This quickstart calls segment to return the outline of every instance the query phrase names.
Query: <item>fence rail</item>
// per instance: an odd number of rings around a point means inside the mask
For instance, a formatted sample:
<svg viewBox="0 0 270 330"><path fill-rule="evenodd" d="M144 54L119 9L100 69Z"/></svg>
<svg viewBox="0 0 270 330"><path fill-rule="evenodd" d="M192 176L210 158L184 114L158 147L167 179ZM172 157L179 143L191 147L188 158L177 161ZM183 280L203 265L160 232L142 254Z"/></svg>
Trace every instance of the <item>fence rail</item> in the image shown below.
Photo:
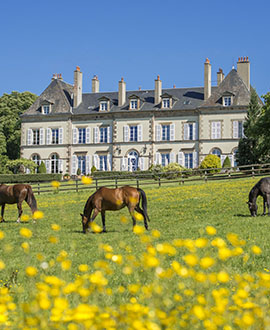
<svg viewBox="0 0 270 330"><path fill-rule="evenodd" d="M270 164L255 164L243 166L217 169L216 168L210 169L201 169L187 170L179 172L152 172L126 173L122 175L111 175L99 177L93 177L93 183L90 185L83 184L80 179L76 178L75 180L67 181L61 181L59 187L57 188L52 187L51 182L45 182L32 183L33 191L37 194L54 192L59 191L67 192L69 191L73 191L77 192L89 189L97 189L102 186L114 188L125 185L130 185L138 187L150 185L155 185L159 187L165 184L177 183L182 184L193 182L203 181L205 182L217 180L230 180L250 177L270 175Z"/></svg>

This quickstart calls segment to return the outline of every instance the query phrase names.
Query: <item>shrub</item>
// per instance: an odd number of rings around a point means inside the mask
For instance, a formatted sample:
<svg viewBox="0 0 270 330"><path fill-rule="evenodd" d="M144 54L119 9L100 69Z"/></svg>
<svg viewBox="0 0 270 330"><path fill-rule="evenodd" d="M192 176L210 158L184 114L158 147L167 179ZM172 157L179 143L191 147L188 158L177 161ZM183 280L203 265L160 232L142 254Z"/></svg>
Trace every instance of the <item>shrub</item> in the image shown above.
<svg viewBox="0 0 270 330"><path fill-rule="evenodd" d="M1 174L0 177L0 183L24 183L43 182L56 181L60 181L62 177L62 174Z"/></svg>
<svg viewBox="0 0 270 330"><path fill-rule="evenodd" d="M200 166L201 169L212 169L207 172L209 173L216 173L220 171L221 165L221 161L219 157L215 155L210 154L205 157Z"/></svg>
<svg viewBox="0 0 270 330"><path fill-rule="evenodd" d="M34 161L28 159L20 158L21 159L9 160L7 161L6 166L10 171L15 174L20 173L24 173L26 168L30 170L31 173L34 173L34 169L38 166L37 165Z"/></svg>
<svg viewBox="0 0 270 330"><path fill-rule="evenodd" d="M93 175L93 173L97 171L97 168L93 165L91 168L91 175Z"/></svg>
<svg viewBox="0 0 270 330"><path fill-rule="evenodd" d="M78 176L81 175L81 169L79 167L77 170L77 173L76 173Z"/></svg>
<svg viewBox="0 0 270 330"><path fill-rule="evenodd" d="M231 163L229 157L227 156L224 161L222 167L222 168L226 168L231 167Z"/></svg>
<svg viewBox="0 0 270 330"><path fill-rule="evenodd" d="M39 166L37 170L37 173L45 174L47 171L46 172L46 167L43 161L42 161Z"/></svg>

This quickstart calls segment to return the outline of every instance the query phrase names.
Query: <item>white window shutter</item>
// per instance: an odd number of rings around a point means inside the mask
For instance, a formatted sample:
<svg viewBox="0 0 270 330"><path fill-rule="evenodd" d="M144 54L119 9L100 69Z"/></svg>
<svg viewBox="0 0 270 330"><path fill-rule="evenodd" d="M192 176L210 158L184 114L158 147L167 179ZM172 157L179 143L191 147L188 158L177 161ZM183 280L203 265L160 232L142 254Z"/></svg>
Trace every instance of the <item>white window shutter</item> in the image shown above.
<svg viewBox="0 0 270 330"><path fill-rule="evenodd" d="M86 173L87 175L90 174L91 170L90 160L90 156L88 155L86 155Z"/></svg>
<svg viewBox="0 0 270 330"><path fill-rule="evenodd" d="M59 169L60 173L63 173L63 159L59 159Z"/></svg>
<svg viewBox="0 0 270 330"><path fill-rule="evenodd" d="M155 163L156 165L160 165L161 163L161 154L158 152L156 152L155 157Z"/></svg>
<svg viewBox="0 0 270 330"><path fill-rule="evenodd" d="M175 124L173 123L171 124L170 125L170 141L174 141L175 139Z"/></svg>
<svg viewBox="0 0 270 330"><path fill-rule="evenodd" d="M47 145L51 144L51 130L52 129L48 128L46 130L46 143Z"/></svg>
<svg viewBox="0 0 270 330"><path fill-rule="evenodd" d="M189 124L188 123L184 123L184 140L188 140L189 138L189 133L188 135L189 131Z"/></svg>
<svg viewBox="0 0 270 330"><path fill-rule="evenodd" d="M127 169L127 158L126 157L122 157L120 167L121 167L121 171L126 171Z"/></svg>
<svg viewBox="0 0 270 330"><path fill-rule="evenodd" d="M223 166L224 161L226 157L226 155L221 154L220 158L221 160L221 166Z"/></svg>
<svg viewBox="0 0 270 330"><path fill-rule="evenodd" d="M86 130L86 143L88 143L89 145L90 141L90 127L87 127Z"/></svg>
<svg viewBox="0 0 270 330"><path fill-rule="evenodd" d="M212 139L216 139L216 122L212 122L211 125L211 137Z"/></svg>
<svg viewBox="0 0 270 330"><path fill-rule="evenodd" d="M156 130L155 134L156 132L156 141L160 141L161 139L161 125L159 124L158 123L155 127L155 132Z"/></svg>
<svg viewBox="0 0 270 330"><path fill-rule="evenodd" d="M138 164L138 165L140 169L140 170L144 170L144 158L143 157L139 157Z"/></svg>
<svg viewBox="0 0 270 330"><path fill-rule="evenodd" d="M112 169L112 159L111 154L108 154L107 157L107 165L108 171L111 171Z"/></svg>
<svg viewBox="0 0 270 330"><path fill-rule="evenodd" d="M221 122L217 122L216 125L216 135L219 140L221 137Z"/></svg>
<svg viewBox="0 0 270 330"><path fill-rule="evenodd" d="M184 153L183 152L179 152L178 155L178 164L182 166L184 166Z"/></svg>
<svg viewBox="0 0 270 330"><path fill-rule="evenodd" d="M128 125L124 125L123 130L123 132L124 142L128 142L129 140L129 126Z"/></svg>
<svg viewBox="0 0 270 330"><path fill-rule="evenodd" d="M63 127L60 127L59 130L59 144L63 144Z"/></svg>
<svg viewBox="0 0 270 330"><path fill-rule="evenodd" d="M193 123L193 140L198 140L198 123Z"/></svg>
<svg viewBox="0 0 270 330"><path fill-rule="evenodd" d="M93 132L93 139L95 144L99 142L99 128L98 127L94 127Z"/></svg>
<svg viewBox="0 0 270 330"><path fill-rule="evenodd" d="M234 165L234 155L232 154L227 156L229 157L231 163L231 167L235 166Z"/></svg>
<svg viewBox="0 0 270 330"><path fill-rule="evenodd" d="M239 136L238 127L239 129L238 122L239 121L233 121L233 138L238 138Z"/></svg>
<svg viewBox="0 0 270 330"><path fill-rule="evenodd" d="M28 129L27 132L27 145L32 145L33 143L33 133L32 129Z"/></svg>
<svg viewBox="0 0 270 330"><path fill-rule="evenodd" d="M174 163L175 161L175 153L171 152L170 155L170 163Z"/></svg>
<svg viewBox="0 0 270 330"><path fill-rule="evenodd" d="M78 159L76 155L73 155L72 158L72 175L76 175L78 166Z"/></svg>
<svg viewBox="0 0 270 330"><path fill-rule="evenodd" d="M73 144L77 144L78 129L77 128L73 128Z"/></svg>
<svg viewBox="0 0 270 330"><path fill-rule="evenodd" d="M143 140L142 135L142 126L140 123L138 126L138 141L142 141Z"/></svg>
<svg viewBox="0 0 270 330"><path fill-rule="evenodd" d="M198 165L198 156L197 158L198 154L195 150L193 153L193 168L196 168Z"/></svg>
<svg viewBox="0 0 270 330"><path fill-rule="evenodd" d="M44 136L45 132L44 128L40 128L39 130L40 138L40 145L44 145L45 143L44 139L45 137Z"/></svg>
<svg viewBox="0 0 270 330"><path fill-rule="evenodd" d="M46 159L45 162L46 171L47 173L51 173L51 165L50 167L51 163L50 159Z"/></svg>
<svg viewBox="0 0 270 330"><path fill-rule="evenodd" d="M96 154L94 154L93 157L93 163L97 170L98 169L99 170L100 169L99 162L99 156Z"/></svg>
<svg viewBox="0 0 270 330"><path fill-rule="evenodd" d="M107 129L108 143L112 143L112 131L111 126L108 126Z"/></svg>

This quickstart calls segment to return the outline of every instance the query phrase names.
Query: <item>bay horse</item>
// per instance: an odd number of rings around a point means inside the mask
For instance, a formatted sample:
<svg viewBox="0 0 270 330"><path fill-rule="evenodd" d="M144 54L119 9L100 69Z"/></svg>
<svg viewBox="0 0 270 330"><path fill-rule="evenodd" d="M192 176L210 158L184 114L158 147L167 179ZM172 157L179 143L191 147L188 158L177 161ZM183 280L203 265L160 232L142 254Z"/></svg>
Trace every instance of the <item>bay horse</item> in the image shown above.
<svg viewBox="0 0 270 330"><path fill-rule="evenodd" d="M267 214L266 213L266 205L268 209L268 215L270 215L270 177L265 177L258 181L251 190L249 194L249 200L247 203L252 217L257 215L257 207L258 209L256 202L258 196L262 196L263 198L263 215Z"/></svg>
<svg viewBox="0 0 270 330"><path fill-rule="evenodd" d="M4 217L5 204L13 204L17 203L18 213L18 217L17 222L20 222L20 219L23 212L22 209L22 205L23 201L27 201L26 202L29 206L31 208L32 214L36 211L37 211L37 203L34 195L31 186L27 184L21 184L9 185L1 184L0 187L0 205L2 206L1 213L1 222L5 222Z"/></svg>
<svg viewBox="0 0 270 330"><path fill-rule="evenodd" d="M144 219L144 225L147 231L148 227L147 221L150 221L149 217L147 213L147 201L145 192L141 189L128 186L122 186L124 187L112 189L104 187L100 188L88 198L84 208L83 214L80 214L82 218L82 225L83 231L85 234L89 226L95 219L99 212L101 213L103 228L103 232L106 232L105 219L105 212L108 210L114 211L119 210L127 206L128 210L132 217L133 223L133 228L136 224L136 220L134 216L134 211L136 211L142 215ZM140 201L142 201L142 209L139 205Z"/></svg>

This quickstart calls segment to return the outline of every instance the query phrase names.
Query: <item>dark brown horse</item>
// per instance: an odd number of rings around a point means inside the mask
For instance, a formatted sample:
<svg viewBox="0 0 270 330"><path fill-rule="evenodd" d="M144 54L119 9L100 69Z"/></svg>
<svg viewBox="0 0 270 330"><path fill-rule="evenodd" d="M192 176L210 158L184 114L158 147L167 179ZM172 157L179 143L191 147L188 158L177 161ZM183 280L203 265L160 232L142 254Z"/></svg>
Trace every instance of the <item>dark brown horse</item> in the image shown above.
<svg viewBox="0 0 270 330"><path fill-rule="evenodd" d="M105 211L109 210L114 211L119 210L127 206L132 217L133 221L133 228L136 224L136 219L134 215L134 211L136 211L142 215L144 219L144 225L147 230L148 228L147 221L151 221L150 220L147 213L147 201L145 193L142 189L130 187L131 186L124 186L124 187L113 189L102 187L89 197L85 205L84 210L82 215L81 213L83 231L85 234L89 226L95 219L99 212L101 212L103 228L103 232L106 232L105 219ZM142 209L139 205L140 201L142 201Z"/></svg>
<svg viewBox="0 0 270 330"><path fill-rule="evenodd" d="M266 205L268 209L268 215L270 215L270 179L269 177L265 177L258 181L251 190L249 194L249 200L247 203L252 217L257 215L257 206L256 201L258 196L262 196L263 198L263 215L267 214L266 213Z"/></svg>
<svg viewBox="0 0 270 330"><path fill-rule="evenodd" d="M26 202L29 206L31 208L32 214L36 211L37 211L37 203L32 190L31 186L26 184L18 184L7 186L9 185L1 184L0 187L0 205L2 206L1 213L1 222L5 222L4 217L4 213L5 205L8 204L13 204L17 203L18 213L18 217L17 222L20 222L20 219L23 211L22 210L22 205L23 201L27 201Z"/></svg>

